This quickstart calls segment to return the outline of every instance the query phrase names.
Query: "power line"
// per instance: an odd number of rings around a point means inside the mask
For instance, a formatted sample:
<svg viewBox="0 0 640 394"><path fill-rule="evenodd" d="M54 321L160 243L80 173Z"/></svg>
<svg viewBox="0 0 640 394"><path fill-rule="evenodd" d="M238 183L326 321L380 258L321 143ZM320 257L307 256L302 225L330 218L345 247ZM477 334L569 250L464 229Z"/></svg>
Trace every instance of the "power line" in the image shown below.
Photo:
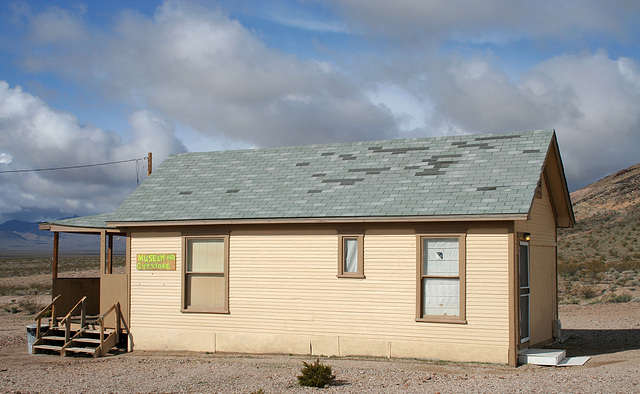
<svg viewBox="0 0 640 394"><path fill-rule="evenodd" d="M117 164L136 161L136 164L140 160L148 160L147 156L142 158L131 159L125 160L108 162L104 163L90 164L84 165L70 166L50 168L30 169L12 170L0 171L0 173L12 173L35 172L48 171L61 170L81 168L103 166Z"/></svg>

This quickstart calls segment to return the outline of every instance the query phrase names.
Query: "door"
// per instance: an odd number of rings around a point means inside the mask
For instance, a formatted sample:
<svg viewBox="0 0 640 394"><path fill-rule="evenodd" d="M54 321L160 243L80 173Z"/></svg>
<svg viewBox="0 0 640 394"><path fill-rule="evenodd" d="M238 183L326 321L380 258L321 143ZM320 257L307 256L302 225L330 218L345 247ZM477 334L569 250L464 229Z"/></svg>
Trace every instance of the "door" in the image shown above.
<svg viewBox="0 0 640 394"><path fill-rule="evenodd" d="M120 302L121 314L128 326L129 312L129 260L129 246L127 237L126 254L123 267L114 265L114 234L107 234L105 230L101 232L101 252L100 283L100 313L103 314L109 310L116 302ZM115 322L114 313L112 312L105 321L105 324L110 327L115 327Z"/></svg>
<svg viewBox="0 0 640 394"><path fill-rule="evenodd" d="M530 287L529 264L529 242L524 241L520 241L519 246L519 273L520 303L519 307L520 313L520 339L521 343L529 341L530 337Z"/></svg>

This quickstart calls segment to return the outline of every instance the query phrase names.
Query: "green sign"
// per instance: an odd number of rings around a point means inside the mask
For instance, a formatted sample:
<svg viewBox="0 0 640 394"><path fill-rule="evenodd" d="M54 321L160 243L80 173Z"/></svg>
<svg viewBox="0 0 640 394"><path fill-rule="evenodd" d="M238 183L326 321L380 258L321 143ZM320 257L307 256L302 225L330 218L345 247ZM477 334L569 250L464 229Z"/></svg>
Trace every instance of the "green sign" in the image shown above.
<svg viewBox="0 0 640 394"><path fill-rule="evenodd" d="M172 271L176 270L176 254L172 253L152 253L148 254L137 254L137 270L142 271Z"/></svg>

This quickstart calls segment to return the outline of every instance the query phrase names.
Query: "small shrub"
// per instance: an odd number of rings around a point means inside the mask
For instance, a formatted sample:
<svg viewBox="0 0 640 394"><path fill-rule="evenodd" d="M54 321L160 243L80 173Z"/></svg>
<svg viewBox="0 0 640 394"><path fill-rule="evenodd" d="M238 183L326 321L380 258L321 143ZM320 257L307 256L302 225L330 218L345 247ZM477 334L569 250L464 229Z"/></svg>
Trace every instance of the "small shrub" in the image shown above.
<svg viewBox="0 0 640 394"><path fill-rule="evenodd" d="M297 377L298 379L299 385L304 386L322 388L331 383L335 377L332 373L331 367L321 364L318 357L313 365L303 361L304 366L301 371L302 374Z"/></svg>
<svg viewBox="0 0 640 394"><path fill-rule="evenodd" d="M580 267L577 263L569 261L559 261L558 264L558 272L560 276L567 278L574 277L580 269Z"/></svg>
<svg viewBox="0 0 640 394"><path fill-rule="evenodd" d="M590 299L597 296L598 294L598 290L596 286L591 284L582 284L574 287L575 291L574 289L576 295L587 299Z"/></svg>
<svg viewBox="0 0 640 394"><path fill-rule="evenodd" d="M2 304L2 310L4 310L6 312L13 314L18 313L20 310L18 304L14 301L16 300L12 300L10 303L6 303Z"/></svg>
<svg viewBox="0 0 640 394"><path fill-rule="evenodd" d="M580 304L580 300L574 297L569 297L563 302L566 304L570 304L575 305Z"/></svg>
<svg viewBox="0 0 640 394"><path fill-rule="evenodd" d="M45 306L38 302L36 297L32 296L25 296L18 302L18 306L28 314L34 314L40 311Z"/></svg>
<svg viewBox="0 0 640 394"><path fill-rule="evenodd" d="M627 276L620 276L616 282L617 285L622 286L626 286L630 278Z"/></svg>
<svg viewBox="0 0 640 394"><path fill-rule="evenodd" d="M631 301L634 297L627 293L621 293L623 294L614 295L610 297L607 301L607 302L612 303L625 303Z"/></svg>

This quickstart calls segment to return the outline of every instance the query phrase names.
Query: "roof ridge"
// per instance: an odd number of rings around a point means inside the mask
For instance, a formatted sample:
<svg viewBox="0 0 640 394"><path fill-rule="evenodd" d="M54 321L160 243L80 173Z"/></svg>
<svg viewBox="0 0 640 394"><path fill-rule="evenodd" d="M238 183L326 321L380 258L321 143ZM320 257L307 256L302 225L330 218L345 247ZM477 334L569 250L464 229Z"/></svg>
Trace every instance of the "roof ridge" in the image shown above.
<svg viewBox="0 0 640 394"><path fill-rule="evenodd" d="M287 145L270 147L248 148L224 150L205 151L193 152L183 152L171 154L170 156L206 154L229 153L238 153L271 150L297 149L310 148L325 148L351 145L355 146L368 144L383 143L396 143L406 141L416 142L429 141L434 141L450 139L466 139L482 137L488 138L515 135L542 133L554 133L555 129L539 129L537 130L531 130L515 132L509 132L468 134L464 134L437 136L417 137L399 138L376 140L357 141L347 142L336 142L296 145Z"/></svg>

